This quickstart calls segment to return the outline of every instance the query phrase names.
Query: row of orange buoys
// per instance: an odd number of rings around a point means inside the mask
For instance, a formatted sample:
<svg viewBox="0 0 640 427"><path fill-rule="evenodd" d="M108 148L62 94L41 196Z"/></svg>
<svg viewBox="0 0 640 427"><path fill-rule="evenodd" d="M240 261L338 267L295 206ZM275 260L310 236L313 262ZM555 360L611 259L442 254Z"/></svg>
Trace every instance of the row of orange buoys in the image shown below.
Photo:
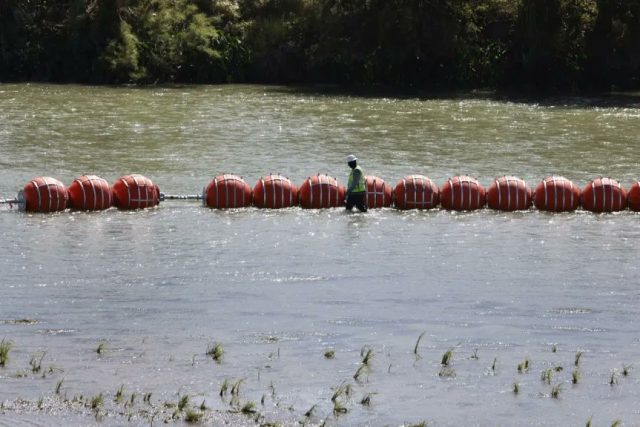
<svg viewBox="0 0 640 427"><path fill-rule="evenodd" d="M497 177L486 190L476 179L463 175L451 177L440 188L429 178L423 175L408 175L398 181L393 190L382 178L366 175L367 199L369 208L395 207L399 209L430 209L439 206L447 210L470 211L487 206L493 210L509 211L526 210L534 206L540 210L559 212L573 211L580 207L593 212L614 212L628 209L640 212L640 181L633 182L628 192L618 181L610 178L597 178L589 182L582 190L565 177L551 176L541 181L533 192L523 179L512 176ZM141 209L158 205L166 197L150 179L138 174L122 176L111 187L105 179L92 175L84 175L74 180L68 188L55 178L37 177L27 183L15 201L31 212L54 212L69 208L77 210L102 210L113 206L123 209ZM222 209L252 207L275 209L298 206L310 209L338 207L344 205L345 189L336 179L325 174L312 176L303 181L299 187L283 175L271 174L260 178L253 189L238 175L224 174L213 178L204 189L202 196L166 196L179 199L192 198L202 199L207 207Z"/></svg>

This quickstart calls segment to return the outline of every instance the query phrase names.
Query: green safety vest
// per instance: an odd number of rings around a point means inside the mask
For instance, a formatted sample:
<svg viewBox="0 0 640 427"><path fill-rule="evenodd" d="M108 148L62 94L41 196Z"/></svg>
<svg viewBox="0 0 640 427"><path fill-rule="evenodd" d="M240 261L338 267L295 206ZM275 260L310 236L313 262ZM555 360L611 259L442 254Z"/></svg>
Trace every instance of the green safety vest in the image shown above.
<svg viewBox="0 0 640 427"><path fill-rule="evenodd" d="M356 184L352 191L353 193L357 193L366 192L366 188L364 172L362 170L360 166L356 166L351 172L349 176L348 183L348 188L351 188L355 171L358 170L360 173L360 178L358 182Z"/></svg>

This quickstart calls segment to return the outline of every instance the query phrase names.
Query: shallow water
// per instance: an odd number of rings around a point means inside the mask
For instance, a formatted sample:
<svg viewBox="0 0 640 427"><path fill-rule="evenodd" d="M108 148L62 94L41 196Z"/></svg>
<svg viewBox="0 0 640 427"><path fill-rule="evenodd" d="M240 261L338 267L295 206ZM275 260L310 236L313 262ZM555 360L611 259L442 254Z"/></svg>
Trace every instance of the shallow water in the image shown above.
<svg viewBox="0 0 640 427"><path fill-rule="evenodd" d="M0 336L13 343L8 365L0 370L1 425L57 425L94 423L93 412L79 413L54 393L60 379L62 397L105 395L105 415L101 425L120 425L127 420L113 400L118 387L138 394L137 408L143 408L142 395L152 392L155 407L187 394L195 407L203 400L210 409L225 411L231 406L217 395L225 378L232 382L243 379L240 402L254 401L264 420L295 424L316 403L309 421L334 425L398 425L423 421L437 425L583 425L592 416L594 425L609 425L618 418L626 425L639 425L640 367L639 292L640 215L629 212L600 215L580 211L571 214L521 213L371 210L368 214L345 214L341 209L306 211L299 209L214 211L193 202L169 201L154 210L128 212L26 214L0 207ZM476 176L485 185L502 174L519 175L533 186L547 174L563 174L581 187L597 175L612 176L628 187L640 169L639 105L609 106L590 99L564 100L542 104L461 97L452 99L395 99L302 93L277 87L219 86L150 89L35 85L0 85L0 198L10 197L35 175L51 175L68 184L78 175L92 172L111 181L131 172L146 174L166 193L195 194L220 172L239 173L252 185L261 175L279 171L298 183L311 174L325 172L346 182L345 154L357 153L366 172L394 183L405 174L424 173L439 184L457 172ZM331 397L341 383L351 384L352 394L337 398L349 412L334 415ZM46 351L42 366L56 368L45 376L30 371L29 360L39 351ZM204 354L213 343L222 343L226 354L220 365ZM451 376L439 376L442 354L454 350ZM352 378L361 365L363 347L372 349L371 366ZM563 366L548 385L540 379L542 370ZM45 410L16 404L19 398L34 402L45 397ZM580 350L580 381L572 385L575 355ZM133 423L149 425L149 420L131 408ZM516 367L529 358L530 371L518 374ZM551 388L561 383L559 399L551 398ZM100 355L95 351L101 342L107 349ZM370 392L370 406L359 403ZM335 359L322 356L333 348ZM624 377L623 365L633 367Z"/></svg>

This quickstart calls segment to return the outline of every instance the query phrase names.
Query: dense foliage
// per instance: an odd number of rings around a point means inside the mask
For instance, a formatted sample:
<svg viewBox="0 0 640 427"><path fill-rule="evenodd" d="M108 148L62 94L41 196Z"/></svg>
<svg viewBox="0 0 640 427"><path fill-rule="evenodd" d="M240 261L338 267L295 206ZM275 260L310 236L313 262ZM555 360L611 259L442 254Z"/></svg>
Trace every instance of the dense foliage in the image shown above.
<svg viewBox="0 0 640 427"><path fill-rule="evenodd" d="M640 88L640 0L0 0L0 80L106 83L209 82L323 83L372 87L378 86L422 89L492 87L522 90L596 90Z"/></svg>

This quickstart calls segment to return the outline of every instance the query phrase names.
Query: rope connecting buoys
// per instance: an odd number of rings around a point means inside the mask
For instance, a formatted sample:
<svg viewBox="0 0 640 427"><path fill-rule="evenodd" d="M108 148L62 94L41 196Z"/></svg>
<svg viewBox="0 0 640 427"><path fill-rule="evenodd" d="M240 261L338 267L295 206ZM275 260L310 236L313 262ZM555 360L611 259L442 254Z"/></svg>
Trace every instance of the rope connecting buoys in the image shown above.
<svg viewBox="0 0 640 427"><path fill-rule="evenodd" d="M367 202L368 208L377 208L390 207L392 202L392 196L391 187L381 178L374 176L365 176L365 183L367 190Z"/></svg>
<svg viewBox="0 0 640 427"><path fill-rule="evenodd" d="M274 209L290 207L298 205L298 188L287 178L278 174L271 174L259 179L253 189L253 202L256 207L261 208L267 208Z"/></svg>
<svg viewBox="0 0 640 427"><path fill-rule="evenodd" d="M537 209L542 210L556 212L567 212L576 210L580 202L580 190L569 180L561 176L550 176L541 181L536 188L534 198L534 202Z"/></svg>
<svg viewBox="0 0 640 427"><path fill-rule="evenodd" d="M408 175L398 181L394 189L394 202L396 207L403 210L412 209L430 209L436 207L439 203L440 199L438 186L429 178L423 175Z"/></svg>
<svg viewBox="0 0 640 427"><path fill-rule="evenodd" d="M160 192L158 187L148 178L142 175L136 174L132 174L121 177L117 180L113 186L113 204L119 208L127 210L142 209L158 205L160 200Z"/></svg>
<svg viewBox="0 0 640 427"><path fill-rule="evenodd" d="M532 191L525 181L517 177L511 176L505 176L495 179L487 191L486 196L488 207L495 210L507 211L526 210L530 208L532 204Z"/></svg>
<svg viewBox="0 0 640 427"><path fill-rule="evenodd" d="M596 178L586 185L582 191L582 205L584 209L593 212L616 212L627 208L627 192L617 181L609 178Z"/></svg>
<svg viewBox="0 0 640 427"><path fill-rule="evenodd" d="M47 213L65 210L67 206L68 198L67 190L61 182L51 177L37 177L27 183L23 189L22 196L24 199L24 209L29 212L38 212Z"/></svg>
<svg viewBox="0 0 640 427"><path fill-rule="evenodd" d="M108 209L112 204L112 193L109 183L104 179L94 175L83 175L74 180L68 189L69 202L70 208L77 210L101 210Z"/></svg>
<svg viewBox="0 0 640 427"><path fill-rule="evenodd" d="M340 185L336 179L325 174L320 174L308 178L299 186L299 195L300 207L308 209L329 208L333 207L344 206L345 195L346 191L344 186Z"/></svg>
<svg viewBox="0 0 640 427"><path fill-rule="evenodd" d="M456 210L458 211L479 209L485 205L485 189L477 180L468 176L463 175L450 178L442 185L441 195L441 203L443 208L450 210Z"/></svg>
<svg viewBox="0 0 640 427"><path fill-rule="evenodd" d="M205 205L211 208L224 209L248 207L252 205L252 190L242 177L231 174L223 174L212 179L203 192L203 200Z"/></svg>

